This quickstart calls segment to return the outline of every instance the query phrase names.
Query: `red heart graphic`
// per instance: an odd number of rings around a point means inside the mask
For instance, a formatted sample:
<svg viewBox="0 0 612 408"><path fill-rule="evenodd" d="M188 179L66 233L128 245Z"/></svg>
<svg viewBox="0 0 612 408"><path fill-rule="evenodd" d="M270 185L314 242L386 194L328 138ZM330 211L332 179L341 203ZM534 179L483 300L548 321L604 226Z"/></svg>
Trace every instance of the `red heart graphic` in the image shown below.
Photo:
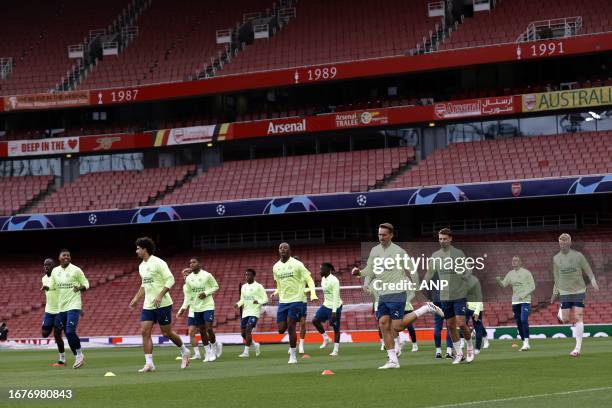
<svg viewBox="0 0 612 408"><path fill-rule="evenodd" d="M70 139L68 142L68 144L71 149L75 149L78 144L78 140L76 139Z"/></svg>

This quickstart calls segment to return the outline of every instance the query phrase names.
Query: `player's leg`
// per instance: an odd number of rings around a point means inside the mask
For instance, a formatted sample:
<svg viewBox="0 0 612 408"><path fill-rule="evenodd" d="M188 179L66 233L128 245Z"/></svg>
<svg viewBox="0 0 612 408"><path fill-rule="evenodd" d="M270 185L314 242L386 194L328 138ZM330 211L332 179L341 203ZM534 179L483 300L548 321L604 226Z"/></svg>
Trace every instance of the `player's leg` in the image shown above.
<svg viewBox="0 0 612 408"><path fill-rule="evenodd" d="M307 303L303 301L301 315L299 322L300 324L300 337L299 342L298 351L300 354L304 354L304 348L306 333L306 327L307 307Z"/></svg>
<svg viewBox="0 0 612 408"><path fill-rule="evenodd" d="M584 316L584 302L576 302L572 310L575 319L574 332L576 343L574 350L571 353L572 356L576 356L580 355L584 330L583 316Z"/></svg>
<svg viewBox="0 0 612 408"><path fill-rule="evenodd" d="M384 339L381 331L380 326L377 321L377 328L380 341L381 345L381 351L384 351L385 349Z"/></svg>
<svg viewBox="0 0 612 408"><path fill-rule="evenodd" d="M337 356L339 352L340 337L341 337L340 329L342 309L341 305L336 311L336 318L331 321L330 324L334 331L334 346L333 351L329 354L332 356Z"/></svg>
<svg viewBox="0 0 612 408"><path fill-rule="evenodd" d="M454 350L453 343L451 335L451 329L450 331L448 324L448 320L446 323L446 334L445 338L446 348L446 353L445 358L449 359L453 359ZM456 328L454 332L457 332Z"/></svg>
<svg viewBox="0 0 612 408"><path fill-rule="evenodd" d="M277 323L278 333L280 334L284 334L287 330L287 321L288 317L289 305L287 304L280 304L278 305L277 314Z"/></svg>
<svg viewBox="0 0 612 408"><path fill-rule="evenodd" d="M412 343L412 352L418 352L417 335L413 323L409 323L407 327L408 332Z"/></svg>
<svg viewBox="0 0 612 408"><path fill-rule="evenodd" d="M484 313L485 312L481 311L478 319L474 319L472 315L472 317L474 329L476 337L475 347L476 349L476 353L477 355L480 351L482 347L483 337L483 326L482 321Z"/></svg>
<svg viewBox="0 0 612 408"><path fill-rule="evenodd" d="M62 337L62 327L59 318L55 320L57 324L53 328L53 333L56 344L58 351L59 357L58 362L53 365L59 366L65 366L66 361L65 352L65 346L64 341Z"/></svg>
<svg viewBox="0 0 612 408"><path fill-rule="evenodd" d="M317 311L312 321L313 325L322 336L323 337L323 341L320 347L322 349L326 347L329 343L329 337L326 332L324 328L323 324L331 318L331 309L321 305Z"/></svg>
<svg viewBox="0 0 612 408"><path fill-rule="evenodd" d="M203 346L204 352L204 357L203 362L215 361L211 359L211 349L207 331L204 322L203 316L200 316L200 319L195 320L197 325L197 330L200 334ZM216 358L216 355L212 356Z"/></svg>
<svg viewBox="0 0 612 408"><path fill-rule="evenodd" d="M65 333L71 350L75 356L75 362L73 368L77 369L81 367L84 363L84 356L82 352L80 340L77 333L77 329L80 317L81 311L76 309L74 310L69 310L66 314L66 318Z"/></svg>
<svg viewBox="0 0 612 408"><path fill-rule="evenodd" d="M435 358L442 358L441 349L441 336L444 320L441 316L435 315L434 318L434 340L436 351ZM440 304L433 303L439 308Z"/></svg>
<svg viewBox="0 0 612 408"><path fill-rule="evenodd" d="M152 310L143 310L141 317L141 332L143 344L143 349L145 357L145 364L143 368L138 372L147 372L155 370L155 366L153 362L153 344L151 334L154 322L155 322L153 312Z"/></svg>
<svg viewBox="0 0 612 408"><path fill-rule="evenodd" d="M193 349L194 354L192 355L194 356L190 359L200 359L201 357L197 338L196 336L198 332L198 329L193 321L189 321L188 324L188 334L190 339L190 343ZM192 319L194 318L190 318L188 319Z"/></svg>
<svg viewBox="0 0 612 408"><path fill-rule="evenodd" d="M189 365L190 357L190 352L178 334L173 331L172 326L172 306L171 305L161 308L155 309L156 317L156 322L163 322L163 324L158 324L163 335L175 344L181 351L182 358L181 369L185 368Z"/></svg>
<svg viewBox="0 0 612 408"><path fill-rule="evenodd" d="M426 304L411 312L404 314L402 319L393 319L393 328L398 332L403 331L409 325L424 315L429 313L434 314L440 316L444 316L444 312L440 308L436 306L432 303L426 303Z"/></svg>
<svg viewBox="0 0 612 408"><path fill-rule="evenodd" d="M520 337L523 341L525 340L525 336L523 332L523 328L521 308L522 304L513 304L512 307L513 313L517 328Z"/></svg>
<svg viewBox="0 0 612 408"><path fill-rule="evenodd" d="M378 310L379 318L379 327L380 327L388 356L388 362L378 369L399 368L399 362L395 345L395 338L398 332L394 329L391 317L392 310L389 310L386 303L380 301ZM399 324L401 324L400 320Z"/></svg>
<svg viewBox="0 0 612 408"><path fill-rule="evenodd" d="M520 318L521 330L523 341L523 345L519 351L526 351L530 349L529 338L530 340L529 327L529 323L528 319L531 312L531 304L524 303L519 305L520 307Z"/></svg>
<svg viewBox="0 0 612 408"><path fill-rule="evenodd" d="M257 321L257 317L248 317L244 319L246 320L244 328L245 347L243 353L238 357L249 357L250 347L255 346L256 351L256 355L260 355L259 348L259 344L254 342L252 338L252 332L255 326ZM241 324L242 326L242 321Z"/></svg>

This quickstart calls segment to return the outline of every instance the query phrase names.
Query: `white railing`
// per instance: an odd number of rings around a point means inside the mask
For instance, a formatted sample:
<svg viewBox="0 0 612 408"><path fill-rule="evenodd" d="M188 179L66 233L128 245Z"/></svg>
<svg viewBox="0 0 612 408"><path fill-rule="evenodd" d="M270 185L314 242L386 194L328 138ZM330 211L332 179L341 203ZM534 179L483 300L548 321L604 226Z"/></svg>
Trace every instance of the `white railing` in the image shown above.
<svg viewBox="0 0 612 408"><path fill-rule="evenodd" d="M559 38L576 36L582 31L582 16L574 16L574 17L570 17L532 22L528 25L526 30L517 38L516 42L526 42L549 38Z"/></svg>
<svg viewBox="0 0 612 408"><path fill-rule="evenodd" d="M5 57L1 58L0 59L0 79L6 79L12 72L12 67L13 61L11 57L3 58Z"/></svg>
<svg viewBox="0 0 612 408"><path fill-rule="evenodd" d="M473 8L474 12L485 11L490 11L492 7L491 5L491 1L489 0L473 0Z"/></svg>
<svg viewBox="0 0 612 408"><path fill-rule="evenodd" d="M119 53L119 43L115 41L110 41L112 42L105 42L103 45L103 55L107 56L108 55L118 55Z"/></svg>
<svg viewBox="0 0 612 408"><path fill-rule="evenodd" d="M278 15L279 18L284 20L288 20L291 18L295 18L296 16L296 10L295 6L290 8L283 8L279 10Z"/></svg>
<svg viewBox="0 0 612 408"><path fill-rule="evenodd" d="M104 29L95 29L89 31L89 40L91 41L95 39L96 37L101 36L106 34L106 30Z"/></svg>
<svg viewBox="0 0 612 408"><path fill-rule="evenodd" d="M139 34L139 30L138 26L126 26L128 27L123 27L121 33L123 38L126 39L131 39Z"/></svg>
<svg viewBox="0 0 612 408"><path fill-rule="evenodd" d="M254 37L256 39L260 39L269 38L269 25L267 24L262 24L260 25L256 25L253 27Z"/></svg>
<svg viewBox="0 0 612 408"><path fill-rule="evenodd" d="M432 17L443 16L445 15L445 2L443 1L434 1L428 3L428 17Z"/></svg>
<svg viewBox="0 0 612 408"><path fill-rule="evenodd" d="M243 23L246 23L252 20L256 19L261 18L262 14L261 12L253 12L249 13L244 13L243 16Z"/></svg>
<svg viewBox="0 0 612 408"><path fill-rule="evenodd" d="M68 48L68 54L69 58L73 59L74 58L83 58L84 56L84 45L82 44L76 44L74 45L70 45Z"/></svg>
<svg viewBox="0 0 612 408"><path fill-rule="evenodd" d="M217 30L216 33L216 43L218 44L222 44L231 43L232 30L231 28L229 29L225 29Z"/></svg>

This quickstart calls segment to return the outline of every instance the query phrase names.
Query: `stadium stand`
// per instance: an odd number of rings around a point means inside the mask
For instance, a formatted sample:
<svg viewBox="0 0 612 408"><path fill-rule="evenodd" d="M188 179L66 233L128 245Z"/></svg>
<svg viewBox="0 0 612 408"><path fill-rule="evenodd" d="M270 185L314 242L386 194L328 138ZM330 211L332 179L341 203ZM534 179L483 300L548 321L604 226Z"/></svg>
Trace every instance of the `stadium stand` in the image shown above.
<svg viewBox="0 0 612 408"><path fill-rule="evenodd" d="M316 0L299 2L296 8L297 17L270 39L257 40L226 65L219 75L225 75L327 63L365 59L399 55L404 55L418 43L441 19L427 18L427 1L421 0L410 2L398 0L389 0L384 2L384 8L381 4L363 0L355 1L345 0L330 2Z"/></svg>
<svg viewBox="0 0 612 408"><path fill-rule="evenodd" d="M197 74L223 47L216 44L216 30L234 27L238 21L242 21L243 13L257 11L264 11L272 6L272 2L268 0L238 0L231 3L206 3L181 0L172 2L153 2L151 7L138 18L138 37L118 56L105 57L93 70L79 86L78 89L89 89L183 81L189 76Z"/></svg>
<svg viewBox="0 0 612 408"><path fill-rule="evenodd" d="M513 42L527 29L529 23L539 21L575 17L582 17L582 28L578 34L589 34L609 31L612 27L610 16L612 12L612 4L606 0L590 0L578 2L570 0L564 0L551 3L544 0L526 0L508 1L497 1L497 6L490 12L476 12L473 17L465 19L458 29L440 46L440 50L471 47ZM516 10L522 10L518 14Z"/></svg>
<svg viewBox="0 0 612 408"><path fill-rule="evenodd" d="M54 180L53 176L24 176L20 177L0 177L0 215L12 215L18 213L34 200L49 190L50 187Z"/></svg>
<svg viewBox="0 0 612 408"><path fill-rule="evenodd" d="M609 159L612 155L612 131L592 132L535 137L517 137L505 139L450 144L447 148L437 150L431 155L394 179L386 188L393 188L479 182L501 180L512 180L577 175L600 174L612 172L612 164Z"/></svg>
<svg viewBox="0 0 612 408"><path fill-rule="evenodd" d="M109 26L127 4L127 0L109 0L104 2L104 8L96 3L73 0L66 0L61 3L26 0L12 3L3 8L0 19L0 57L12 58L14 67L11 74L5 79L0 81L0 96L44 92L54 89L76 61L68 57L68 49L70 45L82 43L85 37L89 36L90 30L103 29Z"/></svg>
<svg viewBox="0 0 612 408"><path fill-rule="evenodd" d="M46 196L31 209L29 213L47 213L77 211L82 211L95 209L132 208L147 204L150 200L182 183L189 176L195 172L195 166L187 165L169 168L160 168L146 169L142 171L120 171L87 173L71 183L64 186L54 193Z"/></svg>
<svg viewBox="0 0 612 408"><path fill-rule="evenodd" d="M414 150L411 146L401 148L377 149L349 152L332 153L228 162L222 166L208 170L157 202L159 204L172 204L266 197L339 192L346 191L364 191L371 188L414 158Z"/></svg>

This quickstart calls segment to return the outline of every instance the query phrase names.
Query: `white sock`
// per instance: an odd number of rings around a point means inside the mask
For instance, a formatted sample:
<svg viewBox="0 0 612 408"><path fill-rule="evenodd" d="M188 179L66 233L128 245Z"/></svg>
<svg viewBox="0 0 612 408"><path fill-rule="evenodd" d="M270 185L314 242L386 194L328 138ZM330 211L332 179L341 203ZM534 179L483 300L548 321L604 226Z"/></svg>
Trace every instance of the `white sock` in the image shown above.
<svg viewBox="0 0 612 408"><path fill-rule="evenodd" d="M198 346L194 346L196 347L193 347L194 355L196 356L200 356L200 351Z"/></svg>
<svg viewBox="0 0 612 408"><path fill-rule="evenodd" d="M455 342L453 342L453 346L455 351L457 355L462 354L461 342L459 341Z"/></svg>
<svg viewBox="0 0 612 408"><path fill-rule="evenodd" d="M299 347L302 348L304 347L304 339L300 339L299 342Z"/></svg>
<svg viewBox="0 0 612 408"><path fill-rule="evenodd" d="M473 341L471 337L470 339L466 341L467 345L467 350L473 350Z"/></svg>
<svg viewBox="0 0 612 408"><path fill-rule="evenodd" d="M380 339L381 346L382 344L384 347L384 339Z"/></svg>
<svg viewBox="0 0 612 408"><path fill-rule="evenodd" d="M66 360L65 353L59 353L59 361L65 362Z"/></svg>
<svg viewBox="0 0 612 408"><path fill-rule="evenodd" d="M80 348L76 350L76 356L82 356L83 352L82 354L82 348L81 350Z"/></svg>
<svg viewBox="0 0 612 408"><path fill-rule="evenodd" d="M395 338L394 337L394 342L396 347L400 347L400 345L401 345L399 336Z"/></svg>
<svg viewBox="0 0 612 408"><path fill-rule="evenodd" d="M190 353L186 345L184 343L178 348L180 348L183 355L189 355Z"/></svg>
<svg viewBox="0 0 612 408"><path fill-rule="evenodd" d="M395 349L390 349L392 350L387 350L388 356L388 357L391 362L398 363L398 360L397 355Z"/></svg>
<svg viewBox="0 0 612 408"><path fill-rule="evenodd" d="M584 329L584 323L582 322L577 322L575 325L575 329L574 331L576 339L576 345L575 349L579 351L581 350L582 341L583 337Z"/></svg>
<svg viewBox="0 0 612 408"><path fill-rule="evenodd" d="M325 331L322 335L324 340L329 340L329 337L327 333Z"/></svg>
<svg viewBox="0 0 612 408"><path fill-rule="evenodd" d="M153 362L153 355L151 354L145 354L145 360L146 364L151 365L151 366L154 365Z"/></svg>
<svg viewBox="0 0 612 408"><path fill-rule="evenodd" d="M294 358L296 357L296 348L290 348L290 356Z"/></svg>
<svg viewBox="0 0 612 408"><path fill-rule="evenodd" d="M256 346L260 346L260 343L258 343L254 341L252 341L252 345Z"/></svg>
<svg viewBox="0 0 612 408"><path fill-rule="evenodd" d="M452 347L447 347L446 349L446 353L448 354L452 354L453 350Z"/></svg>
<svg viewBox="0 0 612 408"><path fill-rule="evenodd" d="M527 347L529 347L529 338L527 338L523 340L523 345Z"/></svg>
<svg viewBox="0 0 612 408"><path fill-rule="evenodd" d="M245 354L249 354L250 348L249 346L245 346L244 348L244 352Z"/></svg>
<svg viewBox="0 0 612 408"><path fill-rule="evenodd" d="M334 353L338 353L339 349L339 343L334 343L333 353L334 351Z"/></svg>
<svg viewBox="0 0 612 408"><path fill-rule="evenodd" d="M441 354L441 348L439 347L436 348L436 353L439 354Z"/></svg>
<svg viewBox="0 0 612 408"><path fill-rule="evenodd" d="M422 306L417 309L413 311L416 315L418 319L419 318L424 315L428 313L429 311L428 307L425 305Z"/></svg>

